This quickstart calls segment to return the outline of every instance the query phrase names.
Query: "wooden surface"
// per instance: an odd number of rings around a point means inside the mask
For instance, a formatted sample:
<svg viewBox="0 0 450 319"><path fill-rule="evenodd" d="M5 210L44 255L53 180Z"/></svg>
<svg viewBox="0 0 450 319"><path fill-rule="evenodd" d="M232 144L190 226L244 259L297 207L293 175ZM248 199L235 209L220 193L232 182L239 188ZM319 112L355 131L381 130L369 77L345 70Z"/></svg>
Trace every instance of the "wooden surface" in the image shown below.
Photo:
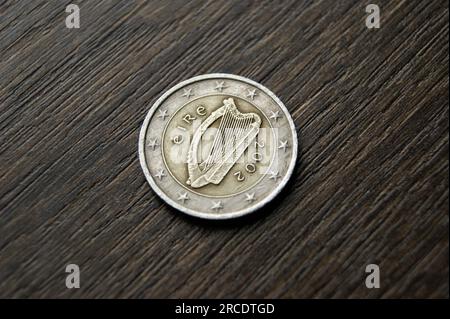
<svg viewBox="0 0 450 319"><path fill-rule="evenodd" d="M381 28L373 31L365 27L365 1L80 1L81 29L65 28L65 7L70 1L0 1L0 9L0 297L70 298L143 297L149 298L178 297L375 298L448 297L449 130L448 63L449 14L447 1L374 1L381 7ZM262 83L278 95L290 111L298 129L300 150L299 162L290 185L276 201L250 218L229 222L211 223L187 217L169 208L150 190L139 165L137 150L138 133L145 116L154 101L172 85L198 74L225 72L245 76ZM65 286L65 266L73 262L81 267L81 289L68 290ZM381 289L365 288L365 266L372 263L380 265Z"/></svg>

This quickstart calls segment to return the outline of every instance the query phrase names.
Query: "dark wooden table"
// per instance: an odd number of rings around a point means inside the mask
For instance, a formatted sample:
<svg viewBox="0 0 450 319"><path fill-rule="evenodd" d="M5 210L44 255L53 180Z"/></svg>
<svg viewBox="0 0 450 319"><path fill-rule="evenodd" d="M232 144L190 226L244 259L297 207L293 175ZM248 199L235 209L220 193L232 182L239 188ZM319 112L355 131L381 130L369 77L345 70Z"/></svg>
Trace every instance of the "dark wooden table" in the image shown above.
<svg viewBox="0 0 450 319"><path fill-rule="evenodd" d="M381 10L381 29L366 28L365 1L80 1L81 29L66 29L65 22L67 1L0 1L0 297L75 298L177 297L376 298L413 297L441 298L449 296L449 182L449 74L449 14L447 1L376 1ZM140 168L137 151L138 133L147 111L159 96L172 85L196 75L221 71L245 76L264 84L278 95L290 111L298 129L301 148L297 169L288 188L270 205L249 218L221 223L205 222L174 211L153 193ZM81 288L69 290L65 285L65 265L77 263L81 270ZM365 288L365 266L373 263L380 266L381 289Z"/></svg>

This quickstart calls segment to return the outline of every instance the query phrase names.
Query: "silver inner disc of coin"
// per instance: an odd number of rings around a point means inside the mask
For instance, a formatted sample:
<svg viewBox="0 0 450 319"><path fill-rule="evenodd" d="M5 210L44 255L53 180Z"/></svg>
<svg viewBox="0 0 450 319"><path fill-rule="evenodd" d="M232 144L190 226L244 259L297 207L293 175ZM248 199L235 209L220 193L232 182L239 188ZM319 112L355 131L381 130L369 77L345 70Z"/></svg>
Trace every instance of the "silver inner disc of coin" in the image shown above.
<svg viewBox="0 0 450 319"><path fill-rule="evenodd" d="M293 172L297 155L297 139L295 127L291 117L283 103L269 90L260 84L243 77L229 74L208 74L195 77L182 82L170 89L156 101L146 117L140 133L139 142L139 150L140 162L147 180L155 192L170 205L179 210L193 216L210 219L225 219L239 217L255 211L273 199L286 184Z"/></svg>

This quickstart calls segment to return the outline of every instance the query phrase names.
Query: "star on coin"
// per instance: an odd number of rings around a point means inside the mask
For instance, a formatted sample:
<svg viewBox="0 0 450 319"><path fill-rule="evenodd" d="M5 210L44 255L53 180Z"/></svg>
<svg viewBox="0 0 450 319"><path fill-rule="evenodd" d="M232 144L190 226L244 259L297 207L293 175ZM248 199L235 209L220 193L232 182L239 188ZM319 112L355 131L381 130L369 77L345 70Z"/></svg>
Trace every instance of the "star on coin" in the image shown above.
<svg viewBox="0 0 450 319"><path fill-rule="evenodd" d="M149 140L149 142L147 144L148 147L152 149L153 152L158 145L159 147L158 141L157 143L157 139L151 139L153 140Z"/></svg>
<svg viewBox="0 0 450 319"><path fill-rule="evenodd" d="M279 177L280 179L280 176L277 170L275 173L274 171L272 171L268 173L271 175L269 178L275 180L276 182Z"/></svg>
<svg viewBox="0 0 450 319"><path fill-rule="evenodd" d="M223 209L223 206L221 201L217 201L219 202L213 202L213 206L210 208L213 210L218 210Z"/></svg>
<svg viewBox="0 0 450 319"><path fill-rule="evenodd" d="M256 200L255 195L255 193L246 193L245 196L246 194L246 199L245 199L247 202L251 203Z"/></svg>
<svg viewBox="0 0 450 319"><path fill-rule="evenodd" d="M252 99L253 101L254 99L254 97L259 94L256 93L256 89L250 90L251 89L247 89L248 93L247 95L246 93L246 97L248 97Z"/></svg>
<svg viewBox="0 0 450 319"><path fill-rule="evenodd" d="M282 116L279 114L279 111L274 112L272 111L271 110L272 116L271 114L270 119L274 119L275 121L276 123L278 119L279 118Z"/></svg>
<svg viewBox="0 0 450 319"><path fill-rule="evenodd" d="M190 89L182 89L184 90L184 94L183 92L182 96L188 98L189 100L190 96L191 96L195 95L192 93L192 88L188 88Z"/></svg>
<svg viewBox="0 0 450 319"><path fill-rule="evenodd" d="M166 117L168 117L169 116L167 110L158 110L159 112L158 117L162 119L164 121Z"/></svg>
<svg viewBox="0 0 450 319"><path fill-rule="evenodd" d="M163 169L160 169L155 176L156 177L160 180L162 180L162 178L166 176Z"/></svg>
<svg viewBox="0 0 450 319"><path fill-rule="evenodd" d="M280 140L280 144L278 148L279 149L283 149L284 152L286 152L286 149L290 147L288 144L288 141L287 140L283 141Z"/></svg>
<svg viewBox="0 0 450 319"><path fill-rule="evenodd" d="M187 200L191 199L189 198L187 192L183 192L185 193L179 193L179 195L177 199L177 200L182 202L184 204L186 200Z"/></svg>
<svg viewBox="0 0 450 319"><path fill-rule="evenodd" d="M226 85L225 87L224 81L216 81L216 87L214 89L220 92L224 91L222 90L228 87Z"/></svg>

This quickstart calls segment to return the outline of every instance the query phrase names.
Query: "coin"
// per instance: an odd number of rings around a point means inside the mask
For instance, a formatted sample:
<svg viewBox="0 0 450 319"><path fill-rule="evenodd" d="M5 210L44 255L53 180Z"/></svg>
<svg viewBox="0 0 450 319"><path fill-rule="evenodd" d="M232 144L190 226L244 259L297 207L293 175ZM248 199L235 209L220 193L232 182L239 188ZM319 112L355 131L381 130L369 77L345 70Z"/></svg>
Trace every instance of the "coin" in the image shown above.
<svg viewBox="0 0 450 319"><path fill-rule="evenodd" d="M209 219L225 219L239 217L255 211L271 201L284 187L292 174L296 162L297 152L297 139L295 127L289 112L280 100L269 89L258 83L244 77L228 74L208 74L191 78L172 87L157 100L148 113L142 126L139 138L139 152L140 162L146 178L155 192L170 205L182 212L197 217Z"/></svg>

